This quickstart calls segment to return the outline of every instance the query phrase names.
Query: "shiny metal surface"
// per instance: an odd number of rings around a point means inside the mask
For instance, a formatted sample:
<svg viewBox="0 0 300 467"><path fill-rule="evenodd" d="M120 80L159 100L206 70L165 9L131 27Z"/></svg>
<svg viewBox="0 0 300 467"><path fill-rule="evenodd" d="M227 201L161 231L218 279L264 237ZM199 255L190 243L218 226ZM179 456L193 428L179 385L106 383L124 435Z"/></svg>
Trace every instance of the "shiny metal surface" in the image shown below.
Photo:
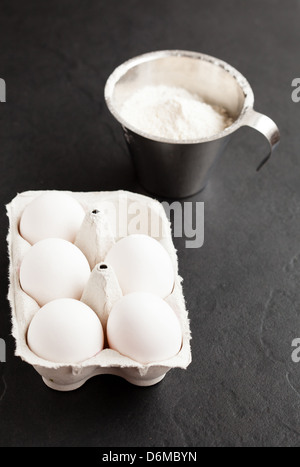
<svg viewBox="0 0 300 467"><path fill-rule="evenodd" d="M107 80L105 87L105 99L109 110L122 126L128 147L132 155L138 178L142 186L150 193L169 198L182 198L195 194L204 188L214 165L233 133L242 126L249 126L261 132L269 142L270 152L263 160L258 169L266 162L280 139L279 131L275 123L268 117L253 110L254 96L251 88L245 77L227 63L216 58L196 52L173 50L153 52L136 57L117 67ZM189 91L200 95L207 103L224 107L233 119L232 125L214 137L176 142L163 138L154 137L134 127L120 116L120 110L125 100L135 91L143 86L156 84L183 87Z"/></svg>

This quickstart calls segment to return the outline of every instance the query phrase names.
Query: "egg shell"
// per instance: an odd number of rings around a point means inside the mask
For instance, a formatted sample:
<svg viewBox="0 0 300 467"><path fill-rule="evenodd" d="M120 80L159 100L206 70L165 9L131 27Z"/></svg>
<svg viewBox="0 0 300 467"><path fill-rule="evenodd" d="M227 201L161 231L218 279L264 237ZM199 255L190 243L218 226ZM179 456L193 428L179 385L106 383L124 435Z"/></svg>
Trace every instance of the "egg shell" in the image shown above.
<svg viewBox="0 0 300 467"><path fill-rule="evenodd" d="M105 261L112 266L118 279L121 288L124 295L133 292L147 292L156 294L162 298L167 297L173 290L175 273L171 259L166 250L156 239L147 235L137 234L133 234L119 240L109 251L106 256Z"/></svg>
<svg viewBox="0 0 300 467"><path fill-rule="evenodd" d="M144 364L155 362L163 361L175 356L180 350L182 343L182 333L179 321L172 308L162 299L156 295L142 292L136 292L127 295L120 299L113 307L108 318L107 325L107 335L109 347L130 358Z"/></svg>
<svg viewBox="0 0 300 467"><path fill-rule="evenodd" d="M73 299L64 298L51 301L41 308L34 316L30 323L27 335L27 339L29 347L37 356L52 362L77 363L92 357L103 349L104 336L101 323L94 311L84 303Z"/></svg>
<svg viewBox="0 0 300 467"><path fill-rule="evenodd" d="M80 299L85 286L90 276L90 269L88 261L81 251L74 244L62 239L50 238L42 240L31 246L25 255L21 263L20 270L20 284L23 290L36 301L41 306L57 298L69 298Z"/></svg>
<svg viewBox="0 0 300 467"><path fill-rule="evenodd" d="M31 244L34 244L43 239L51 237L56 238L61 238L74 243L76 235L80 228L85 216L85 211L79 202L74 198L68 194L54 191L50 191L40 195L25 207L20 220L20 224L19 228L21 236Z"/></svg>

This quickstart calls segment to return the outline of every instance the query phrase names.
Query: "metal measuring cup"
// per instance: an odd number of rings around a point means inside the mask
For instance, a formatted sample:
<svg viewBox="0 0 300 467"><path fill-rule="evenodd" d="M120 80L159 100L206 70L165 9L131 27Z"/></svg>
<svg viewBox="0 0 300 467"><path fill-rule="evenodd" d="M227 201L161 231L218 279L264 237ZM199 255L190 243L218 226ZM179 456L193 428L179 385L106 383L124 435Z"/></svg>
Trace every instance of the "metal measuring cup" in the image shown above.
<svg viewBox="0 0 300 467"><path fill-rule="evenodd" d="M257 169L258 171L269 158L280 139L279 130L272 119L254 110L254 94L246 78L232 66L221 60L201 53L177 50L163 50L144 54L131 59L117 67L109 77L106 83L104 93L106 104L111 113L123 127L124 135L134 163L140 184L150 193L167 198L181 198L193 195L204 188L214 165L233 133L243 126L252 127L264 135L268 141L270 150ZM161 138L148 134L134 127L120 116L120 110L125 100L138 89L147 85L161 85L182 87L199 95L210 105L217 105L225 108L233 120L232 124L223 131L212 137L178 141Z"/></svg>

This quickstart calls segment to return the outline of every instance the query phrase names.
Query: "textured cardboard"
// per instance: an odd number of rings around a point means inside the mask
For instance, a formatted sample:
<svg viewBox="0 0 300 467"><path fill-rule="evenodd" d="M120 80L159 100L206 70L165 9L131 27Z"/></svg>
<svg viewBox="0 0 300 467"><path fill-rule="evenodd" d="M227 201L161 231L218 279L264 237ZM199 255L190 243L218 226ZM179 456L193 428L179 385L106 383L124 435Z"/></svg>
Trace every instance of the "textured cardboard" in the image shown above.
<svg viewBox="0 0 300 467"><path fill-rule="evenodd" d="M188 314L183 294L182 279L178 273L177 253L173 245L171 227L162 205L158 201L146 196L124 191L100 192L65 192L76 198L82 205L87 213L76 239L75 244L84 252L91 266L91 276L80 300L91 306L98 315L104 327L113 303L122 295L118 282L111 267L103 268L101 266L110 247L121 237L132 233L141 233L154 236L167 250L173 263L175 272L175 284L172 293L165 299L177 315L181 323L183 334L182 348L178 354L169 360L144 365L132 360L107 347L93 357L80 363L68 364L56 363L39 358L29 349L26 339L27 329L32 318L39 308L38 304L22 290L19 281L19 268L25 254L31 246L19 233L19 222L25 206L45 191L28 191L17 195L6 207L9 220L9 230L7 238L10 266L9 271L10 282L8 297L11 308L12 331L15 341L15 355L34 367L49 387L63 391L73 390L81 386L87 379L98 374L113 374L121 376L133 384L141 386L153 385L161 380L169 370L176 367L186 369L191 361L191 350L190 343L191 337ZM137 232L137 225L141 229ZM123 225L126 220L126 229Z"/></svg>

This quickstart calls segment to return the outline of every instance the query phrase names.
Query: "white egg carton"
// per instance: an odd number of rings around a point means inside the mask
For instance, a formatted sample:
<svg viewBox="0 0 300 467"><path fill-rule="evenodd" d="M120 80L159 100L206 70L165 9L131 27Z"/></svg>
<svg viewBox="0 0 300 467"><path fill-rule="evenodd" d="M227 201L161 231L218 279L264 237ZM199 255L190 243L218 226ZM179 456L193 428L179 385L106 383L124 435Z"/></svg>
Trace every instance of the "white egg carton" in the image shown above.
<svg viewBox="0 0 300 467"><path fill-rule="evenodd" d="M174 368L186 369L191 361L191 350L190 343L191 337L189 321L182 289L182 279L179 274L177 254L173 244L170 223L161 204L157 201L149 197L126 191L96 192L64 192L78 200L85 209L86 215L75 242L87 257L92 270L89 282L82 296L81 300L93 308L103 323L107 318L114 303L121 295L121 291L111 266L102 264L108 249L122 237L134 233L138 233L154 236L167 250L172 260L175 272L175 283L172 293L165 300L173 309L180 321L183 335L182 347L178 354L170 359L145 365L130 359L109 348L105 348L95 356L80 363L69 364L51 362L38 357L28 347L26 337L29 324L33 316L40 308L36 301L24 292L20 286L19 277L19 268L25 254L31 246L19 233L19 223L24 208L36 197L46 192L44 191L28 191L17 195L6 207L10 226L7 238L10 265L9 270L10 282L8 296L11 308L12 334L15 340L15 355L34 367L41 376L45 384L54 390L67 391L74 390L82 385L90 378L96 375L107 374L117 375L138 386L151 386L162 380L168 371Z"/></svg>

